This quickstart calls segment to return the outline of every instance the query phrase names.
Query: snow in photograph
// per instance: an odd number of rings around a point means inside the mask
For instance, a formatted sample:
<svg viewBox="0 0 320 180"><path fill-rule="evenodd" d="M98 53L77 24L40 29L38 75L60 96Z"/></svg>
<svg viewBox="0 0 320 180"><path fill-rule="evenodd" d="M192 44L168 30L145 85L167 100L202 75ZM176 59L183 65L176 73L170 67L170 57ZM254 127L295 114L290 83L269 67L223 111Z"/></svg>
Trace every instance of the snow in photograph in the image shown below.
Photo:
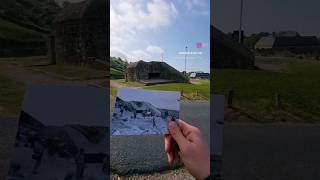
<svg viewBox="0 0 320 180"><path fill-rule="evenodd" d="M15 144L15 154L10 166L7 180L42 180L46 179L63 180L105 180L107 176L108 157L105 150L107 139L107 127L89 126L85 126L77 124L72 124L61 126L47 126L26 113L22 112L17 136Z"/></svg>
<svg viewBox="0 0 320 180"><path fill-rule="evenodd" d="M172 91L166 91L144 90L140 89L120 88L117 96L113 112L111 124L111 131L112 135L139 135L162 134L168 134L168 121L178 119L179 117L179 111L180 93Z"/></svg>

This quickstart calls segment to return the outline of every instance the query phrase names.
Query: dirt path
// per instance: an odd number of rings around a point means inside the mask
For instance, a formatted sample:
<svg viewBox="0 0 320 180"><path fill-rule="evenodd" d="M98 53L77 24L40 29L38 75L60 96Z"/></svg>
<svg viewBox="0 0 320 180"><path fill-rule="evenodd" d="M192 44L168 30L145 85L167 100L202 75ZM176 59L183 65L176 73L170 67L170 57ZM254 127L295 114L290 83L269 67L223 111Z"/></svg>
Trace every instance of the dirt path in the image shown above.
<svg viewBox="0 0 320 180"><path fill-rule="evenodd" d="M121 85L121 84L111 80L110 83L110 87L119 88L125 87L127 86Z"/></svg>
<svg viewBox="0 0 320 180"><path fill-rule="evenodd" d="M110 87L117 88L121 88L125 87L130 88L134 88L139 89L144 87L138 87L125 85L115 81L110 80Z"/></svg>

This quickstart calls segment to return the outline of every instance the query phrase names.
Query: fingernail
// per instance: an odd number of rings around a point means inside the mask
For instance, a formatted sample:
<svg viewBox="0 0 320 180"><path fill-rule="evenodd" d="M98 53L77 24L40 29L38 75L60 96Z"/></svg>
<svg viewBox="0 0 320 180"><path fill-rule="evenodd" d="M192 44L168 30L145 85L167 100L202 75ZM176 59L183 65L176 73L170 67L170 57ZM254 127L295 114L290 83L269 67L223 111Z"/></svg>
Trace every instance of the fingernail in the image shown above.
<svg viewBox="0 0 320 180"><path fill-rule="evenodd" d="M169 129L172 129L176 127L177 126L175 122L170 121L169 124Z"/></svg>

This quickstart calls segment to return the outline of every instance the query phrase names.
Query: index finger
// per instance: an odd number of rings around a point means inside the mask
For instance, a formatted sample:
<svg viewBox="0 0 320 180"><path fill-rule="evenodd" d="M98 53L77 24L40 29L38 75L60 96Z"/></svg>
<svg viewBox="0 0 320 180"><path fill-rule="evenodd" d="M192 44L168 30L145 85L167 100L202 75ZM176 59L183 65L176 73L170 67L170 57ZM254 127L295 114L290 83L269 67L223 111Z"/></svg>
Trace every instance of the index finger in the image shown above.
<svg viewBox="0 0 320 180"><path fill-rule="evenodd" d="M168 152L173 148L171 147L172 141L172 136L169 134L165 134L165 138L164 136L165 140L165 152L169 153Z"/></svg>
<svg viewBox="0 0 320 180"><path fill-rule="evenodd" d="M195 127L191 125L180 119L177 121L177 123L178 125L182 131L185 136L186 136L192 132L195 128Z"/></svg>

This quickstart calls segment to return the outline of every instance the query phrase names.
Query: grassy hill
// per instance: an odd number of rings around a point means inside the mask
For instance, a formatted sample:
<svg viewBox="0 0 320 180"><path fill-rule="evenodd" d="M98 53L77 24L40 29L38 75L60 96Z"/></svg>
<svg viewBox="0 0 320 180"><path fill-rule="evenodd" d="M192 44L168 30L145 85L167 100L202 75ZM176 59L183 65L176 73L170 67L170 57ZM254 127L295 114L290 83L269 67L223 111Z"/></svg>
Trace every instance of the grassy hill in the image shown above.
<svg viewBox="0 0 320 180"><path fill-rule="evenodd" d="M125 61L120 58L112 57L110 57L110 74L111 78L115 79L124 78L124 72L128 65L128 62Z"/></svg>
<svg viewBox="0 0 320 180"><path fill-rule="evenodd" d="M1 0L0 3L0 56L3 57L21 56L40 55L44 55L46 52L46 47L47 35L52 29L53 25L53 21L56 15L60 12L61 8L54 0Z"/></svg>
<svg viewBox="0 0 320 180"><path fill-rule="evenodd" d="M53 0L0 0L0 17L6 20L27 28L43 32L47 32L51 29L53 20L57 13L60 11L61 7Z"/></svg>
<svg viewBox="0 0 320 180"><path fill-rule="evenodd" d="M30 29L23 27L9 21L0 18L0 39L3 39L15 41L45 41L46 39L46 34Z"/></svg>

